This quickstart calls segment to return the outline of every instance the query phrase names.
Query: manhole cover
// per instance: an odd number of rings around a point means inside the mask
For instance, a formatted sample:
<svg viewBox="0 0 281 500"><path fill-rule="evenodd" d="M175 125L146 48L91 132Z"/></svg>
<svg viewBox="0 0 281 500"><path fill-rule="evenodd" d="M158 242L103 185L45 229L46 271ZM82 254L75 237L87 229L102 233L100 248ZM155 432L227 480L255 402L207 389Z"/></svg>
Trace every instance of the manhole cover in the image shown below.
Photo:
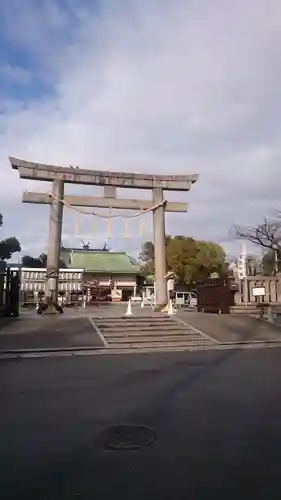
<svg viewBox="0 0 281 500"><path fill-rule="evenodd" d="M118 425L105 429L101 434L101 440L104 447L109 449L120 450L125 450L138 449L145 446L149 445L156 441L156 435L152 430L147 428L143 426L131 425Z"/></svg>

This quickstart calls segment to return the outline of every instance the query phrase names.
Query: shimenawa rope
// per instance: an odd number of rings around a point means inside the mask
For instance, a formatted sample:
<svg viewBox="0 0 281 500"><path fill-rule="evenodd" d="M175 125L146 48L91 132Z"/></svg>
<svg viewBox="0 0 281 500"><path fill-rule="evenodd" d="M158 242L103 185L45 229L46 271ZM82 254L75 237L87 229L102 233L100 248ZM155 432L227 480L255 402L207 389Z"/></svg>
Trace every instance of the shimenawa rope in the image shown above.
<svg viewBox="0 0 281 500"><path fill-rule="evenodd" d="M132 219L140 216L151 211L153 211L160 207L165 205L168 202L165 200L147 209L140 211L135 214L131 215L109 214L104 214L98 213L94 211L89 212L68 203L63 199L61 199L57 197L51 192L47 194L54 199L56 201L61 203L68 208L76 211L81 214L86 215L91 215L96 216L100 218L109 219L115 218ZM109 209L111 208L110 206Z"/></svg>

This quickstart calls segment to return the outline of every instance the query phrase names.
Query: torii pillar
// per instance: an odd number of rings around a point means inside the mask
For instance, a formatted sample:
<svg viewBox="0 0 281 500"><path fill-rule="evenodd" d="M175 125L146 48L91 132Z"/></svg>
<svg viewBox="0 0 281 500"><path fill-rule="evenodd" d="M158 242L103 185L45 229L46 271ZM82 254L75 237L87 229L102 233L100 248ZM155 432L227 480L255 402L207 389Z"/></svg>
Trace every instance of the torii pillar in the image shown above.
<svg viewBox="0 0 281 500"><path fill-rule="evenodd" d="M159 204L163 203L163 188L153 188L153 199L154 205L159 205L158 208L154 209L153 214L154 247L154 253L155 281L156 307L160 309L166 306L168 302L167 288L165 276L167 271L165 231L165 204Z"/></svg>
<svg viewBox="0 0 281 500"><path fill-rule="evenodd" d="M58 287L59 269L61 246L62 225L63 219L63 203L58 200L63 200L64 196L64 182L61 180L52 180L52 191L53 197L50 206L49 228L48 237L47 262L45 292L45 301L48 307L45 312L53 313L56 312L56 306L58 303Z"/></svg>

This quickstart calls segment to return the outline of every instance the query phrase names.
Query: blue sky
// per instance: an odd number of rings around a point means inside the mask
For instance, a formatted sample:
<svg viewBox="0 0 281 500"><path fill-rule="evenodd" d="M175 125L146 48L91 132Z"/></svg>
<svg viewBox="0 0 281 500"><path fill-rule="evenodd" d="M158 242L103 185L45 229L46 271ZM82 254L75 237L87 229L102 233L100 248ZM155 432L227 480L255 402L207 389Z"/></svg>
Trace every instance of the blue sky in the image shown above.
<svg viewBox="0 0 281 500"><path fill-rule="evenodd" d="M184 199L190 204L188 215L167 215L167 231L173 234L182 233L223 243L227 252L236 253L240 247L228 237L233 224L254 224L280 207L280 170L281 78L280 61L281 39L281 4L279 0L254 0L230 2L223 0L98 0L1 0L0 5L0 201L5 223L1 231L4 236L12 233L19 237L25 252L40 253L46 243L47 208L21 205L22 189L45 190L49 187L19 180L16 172L10 170L8 155L42 162L66 165L75 163L90 168L162 173L200 173L199 181ZM105 234L104 224L98 223L95 235L91 234L88 221L83 221L83 235L74 235L74 214L65 214L64 235L68 244L77 244L81 238L95 240L95 246L104 244ZM137 228L131 228L132 238L124 241L121 226L116 226L111 248L128 250L136 254L141 243ZM151 222L149 218L145 238L151 238ZM32 217L33 225L22 224Z"/></svg>
<svg viewBox="0 0 281 500"><path fill-rule="evenodd" d="M28 0L24 2L20 0L4 0L0 5L0 53L1 85L0 102L3 107L7 98L22 105L26 105L34 100L50 98L54 95L57 69L55 65L51 64L52 55L70 45L74 42L84 18L93 15L97 17L101 14L101 0L81 0L77 1L61 0L56 1L50 0Z"/></svg>

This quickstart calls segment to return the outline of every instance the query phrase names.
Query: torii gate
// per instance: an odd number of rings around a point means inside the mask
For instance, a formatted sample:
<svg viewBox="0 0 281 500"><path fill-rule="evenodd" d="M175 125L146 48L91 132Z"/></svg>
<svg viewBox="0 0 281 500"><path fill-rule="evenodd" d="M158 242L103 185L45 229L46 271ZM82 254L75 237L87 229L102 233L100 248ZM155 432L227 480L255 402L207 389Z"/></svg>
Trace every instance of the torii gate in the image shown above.
<svg viewBox="0 0 281 500"><path fill-rule="evenodd" d="M47 259L46 290L45 296L48 307L48 312L54 312L57 304L58 290L59 263L60 259L63 210L63 204L79 207L93 207L128 210L153 210L154 253L155 258L156 307L160 310L167 305L168 300L167 293L166 278L165 212L187 212L187 203L167 202L164 198L163 191L180 191L185 192L190 190L193 183L197 181L199 175L160 175L127 173L93 170L69 167L61 167L31 162L11 157L9 157L12 168L19 171L20 178L41 181L48 181L52 183L52 189L50 193L23 192L23 203L50 204L50 214ZM85 185L102 186L104 190L103 197L64 195L64 183ZM117 197L116 188L126 188L152 191L152 200L124 199Z"/></svg>

